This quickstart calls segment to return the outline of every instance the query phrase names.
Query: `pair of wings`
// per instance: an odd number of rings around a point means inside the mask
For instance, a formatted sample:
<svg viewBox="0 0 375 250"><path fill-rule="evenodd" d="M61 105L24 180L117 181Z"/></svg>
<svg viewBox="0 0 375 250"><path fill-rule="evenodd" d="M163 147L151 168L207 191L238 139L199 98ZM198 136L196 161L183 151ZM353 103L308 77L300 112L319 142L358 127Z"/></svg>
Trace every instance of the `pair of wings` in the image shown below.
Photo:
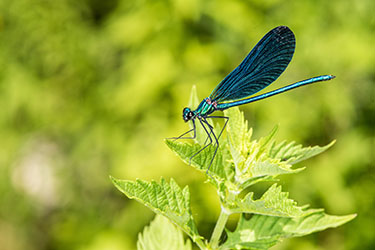
<svg viewBox="0 0 375 250"><path fill-rule="evenodd" d="M209 96L210 100L218 103L242 99L250 96L266 87L278 78L287 67L293 56L295 48L295 37L292 31L287 26L279 26L268 32L256 45L241 63L241 64L222 80Z"/></svg>

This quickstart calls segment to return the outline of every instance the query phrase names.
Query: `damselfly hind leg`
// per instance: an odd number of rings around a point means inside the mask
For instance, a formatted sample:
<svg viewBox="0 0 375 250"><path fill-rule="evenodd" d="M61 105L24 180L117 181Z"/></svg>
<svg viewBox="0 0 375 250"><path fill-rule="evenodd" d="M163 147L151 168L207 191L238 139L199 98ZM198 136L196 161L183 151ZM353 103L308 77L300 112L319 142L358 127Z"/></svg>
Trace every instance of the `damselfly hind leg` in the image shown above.
<svg viewBox="0 0 375 250"><path fill-rule="evenodd" d="M204 118L203 122L209 127L210 130L210 134L211 132L213 136L214 137L216 146L215 149L214 153L212 157L209 165L206 171L206 175L207 174L212 177L209 173L209 170L217 153L218 147L219 149L219 145L218 136L217 138L213 130L213 126L209 124L205 118ZM211 138L211 142L212 144L212 140ZM221 136L221 133L220 134Z"/></svg>
<svg viewBox="0 0 375 250"><path fill-rule="evenodd" d="M208 138L210 141L208 144L203 147L193 155L189 158L189 165L191 165L191 162L192 158L193 158L206 148L210 145L212 144L212 139L210 135L210 131L209 133L208 131L204 125L200 117L199 120L206 133L208 136ZM205 123L208 124L210 126L207 122Z"/></svg>
<svg viewBox="0 0 375 250"><path fill-rule="evenodd" d="M225 129L227 124L229 120L229 117L223 116L209 116L206 118L217 118L226 119L226 120L223 127L220 132L219 137L218 135L217 140L219 140L224 130Z"/></svg>
<svg viewBox="0 0 375 250"><path fill-rule="evenodd" d="M219 139L221 136L229 120L229 117L223 116L208 116L210 117L203 118L199 120L207 135L207 137L204 143L205 145L208 139L210 142L202 148L192 156L191 156L189 160L189 165L191 162L192 158L199 154L201 152L210 145L212 144L214 138L215 142L215 150L208 167L206 172L209 176L208 172L210 168L217 153L219 146ZM214 131L214 127L207 121L207 118L219 118L226 119L226 120L223 127L220 132L219 136L217 137ZM207 125L208 129L206 127Z"/></svg>

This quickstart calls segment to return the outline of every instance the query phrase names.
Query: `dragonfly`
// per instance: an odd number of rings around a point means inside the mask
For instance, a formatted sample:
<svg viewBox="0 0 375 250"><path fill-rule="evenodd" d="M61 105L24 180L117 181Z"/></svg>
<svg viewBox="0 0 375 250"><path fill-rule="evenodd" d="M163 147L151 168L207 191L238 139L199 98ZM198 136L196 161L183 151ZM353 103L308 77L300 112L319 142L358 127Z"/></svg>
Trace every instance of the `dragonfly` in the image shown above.
<svg viewBox="0 0 375 250"><path fill-rule="evenodd" d="M222 111L237 106L257 101L306 85L323 81L327 81L336 78L332 75L323 75L296 82L272 91L255 96L253 95L265 88L277 79L284 71L292 59L295 49L295 36L291 29L286 26L278 26L267 33L256 45L239 65L219 83L209 96L203 99L195 110L185 106L182 115L184 122L192 121L193 128L179 136L170 138L175 140L180 139L196 139L196 120L200 123L207 135L205 144L200 150L190 157L190 160L215 142L216 147L206 173L208 173L219 147L219 139L229 120L228 116L222 116L210 115L216 111ZM207 118L218 118L225 119L224 125L219 135L215 134L213 125L208 122ZM185 136L193 131L193 136Z"/></svg>

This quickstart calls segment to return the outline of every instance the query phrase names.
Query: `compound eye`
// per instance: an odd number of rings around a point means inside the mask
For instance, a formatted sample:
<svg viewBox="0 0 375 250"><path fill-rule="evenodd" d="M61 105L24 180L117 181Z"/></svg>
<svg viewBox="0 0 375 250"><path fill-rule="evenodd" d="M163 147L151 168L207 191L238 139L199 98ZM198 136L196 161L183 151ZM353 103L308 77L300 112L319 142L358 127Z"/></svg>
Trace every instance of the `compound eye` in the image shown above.
<svg viewBox="0 0 375 250"><path fill-rule="evenodd" d="M190 119L190 113L192 113L190 109L191 108L184 108L183 111L183 118L185 122L189 121Z"/></svg>
<svg viewBox="0 0 375 250"><path fill-rule="evenodd" d="M192 111L190 111L187 116L189 119L190 120L194 115Z"/></svg>

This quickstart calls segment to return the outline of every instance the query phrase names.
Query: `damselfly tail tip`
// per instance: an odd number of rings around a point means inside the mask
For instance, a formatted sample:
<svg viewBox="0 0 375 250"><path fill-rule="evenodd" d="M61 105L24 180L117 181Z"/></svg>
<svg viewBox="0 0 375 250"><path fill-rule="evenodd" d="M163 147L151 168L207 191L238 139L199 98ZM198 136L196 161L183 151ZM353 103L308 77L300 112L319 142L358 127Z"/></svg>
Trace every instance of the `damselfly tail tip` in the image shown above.
<svg viewBox="0 0 375 250"><path fill-rule="evenodd" d="M336 76L332 75L328 75L331 77L330 80L336 78Z"/></svg>

